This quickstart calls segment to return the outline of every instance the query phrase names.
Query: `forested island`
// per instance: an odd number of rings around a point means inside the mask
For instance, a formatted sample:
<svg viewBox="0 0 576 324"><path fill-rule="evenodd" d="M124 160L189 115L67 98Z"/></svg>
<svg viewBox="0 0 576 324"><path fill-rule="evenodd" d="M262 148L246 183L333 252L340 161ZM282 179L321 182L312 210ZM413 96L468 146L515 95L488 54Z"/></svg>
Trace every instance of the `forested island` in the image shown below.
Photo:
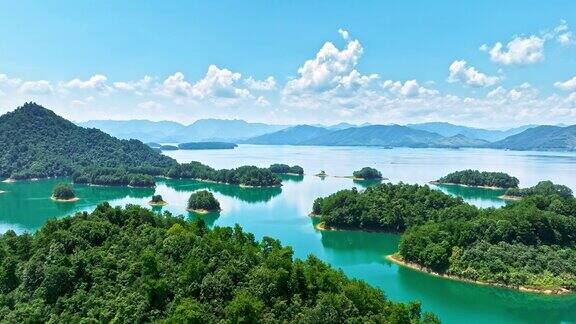
<svg viewBox="0 0 576 324"><path fill-rule="evenodd" d="M64 202L68 202L77 201L78 199L75 192L71 184L65 183L59 183L54 187L53 192L51 198L55 201Z"/></svg>
<svg viewBox="0 0 576 324"><path fill-rule="evenodd" d="M550 181L542 181L532 187L526 188L509 188L501 198L508 199L518 199L524 197L538 195L543 195L547 196L552 195L556 195L560 196L564 198L568 198L573 196L572 190L568 187L563 185L555 184Z"/></svg>
<svg viewBox="0 0 576 324"><path fill-rule="evenodd" d="M163 200L163 199L162 195L153 195L151 199L148 203L149 205L154 206L163 206L167 205L167 202Z"/></svg>
<svg viewBox="0 0 576 324"><path fill-rule="evenodd" d="M267 168L259 168L255 166L244 166L233 169L225 169L217 170L198 162L194 162L179 164L174 166L167 171L166 176L173 178L194 179L239 185L249 187L260 187L281 186L281 179Z"/></svg>
<svg viewBox="0 0 576 324"><path fill-rule="evenodd" d="M462 185L478 187L499 188L507 189L508 188L517 188L519 184L519 180L517 178L502 172L490 172L474 170L470 170L457 171L449 174L432 183L449 184Z"/></svg>
<svg viewBox="0 0 576 324"><path fill-rule="evenodd" d="M389 323L438 323L438 318L429 313L422 313L418 303L401 304L387 300L383 292L359 280L349 278L312 255L305 260L293 259L293 250L268 237L257 243L253 234L244 232L240 227L208 229L202 220L187 221L166 213L161 216L141 207L130 205L124 209L103 203L91 213L84 212L59 220L49 220L37 233L17 235L11 230L0 236L0 316L4 321L17 323L54 321L68 323L93 322L121 322L132 323L149 322L202 323L230 322L234 323L281 322L337 323L341 322L362 323L372 322Z"/></svg>
<svg viewBox="0 0 576 324"><path fill-rule="evenodd" d="M178 149L183 150L199 150L220 149L233 149L237 147L238 145L234 143L222 142L192 142L188 143L182 143L178 145Z"/></svg>
<svg viewBox="0 0 576 324"><path fill-rule="evenodd" d="M373 168L369 167L364 167L361 169L353 172L353 178L357 179L366 180L382 179L383 178L381 172Z"/></svg>
<svg viewBox="0 0 576 324"><path fill-rule="evenodd" d="M269 168L271 172L275 173L276 174L284 174L301 176L305 173L302 167L298 165L290 166L286 164L271 164Z"/></svg>
<svg viewBox="0 0 576 324"><path fill-rule="evenodd" d="M154 177L142 172L153 173L157 173L152 170L142 170L136 169L128 170L124 168L112 168L93 167L89 168L86 168L73 174L73 182L80 184L102 185L107 186L120 186L143 187L155 187L155 181Z"/></svg>
<svg viewBox="0 0 576 324"><path fill-rule="evenodd" d="M204 190L200 190L191 194L188 201L187 210L202 213L221 211L219 202L210 191Z"/></svg>
<svg viewBox="0 0 576 324"><path fill-rule="evenodd" d="M576 200L573 196L562 195L557 193L532 195L502 208L481 209L426 186L401 184L383 184L371 187L361 192L355 189L343 190L324 198L318 198L313 204L313 212L321 221L319 229L348 229L371 230L402 233L398 254L393 257L395 261L426 271L460 279L546 293L564 293L576 290L576 225Z"/></svg>

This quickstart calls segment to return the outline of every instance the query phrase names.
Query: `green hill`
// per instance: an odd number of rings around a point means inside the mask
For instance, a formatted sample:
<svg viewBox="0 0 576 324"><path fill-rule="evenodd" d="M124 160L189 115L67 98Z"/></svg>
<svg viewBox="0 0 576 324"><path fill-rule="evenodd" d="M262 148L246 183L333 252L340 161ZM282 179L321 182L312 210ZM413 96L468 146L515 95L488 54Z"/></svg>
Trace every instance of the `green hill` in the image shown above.
<svg viewBox="0 0 576 324"><path fill-rule="evenodd" d="M576 125L566 127L552 126L540 126L526 130L516 135L510 136L500 141L490 144L491 148L518 150L530 150L553 151L576 151Z"/></svg>
<svg viewBox="0 0 576 324"><path fill-rule="evenodd" d="M34 103L27 103L13 111L0 116L0 178L28 179L61 176L70 176L76 171L89 167L103 167L137 169L165 169L176 164L176 161L159 153L141 142L136 140L119 140L99 130L83 128L57 115L52 111Z"/></svg>
<svg viewBox="0 0 576 324"><path fill-rule="evenodd" d="M321 127L306 125L299 125L278 131L266 134L249 139L244 142L251 144L276 145L298 145L306 141L310 140L319 136L331 133L331 131Z"/></svg>

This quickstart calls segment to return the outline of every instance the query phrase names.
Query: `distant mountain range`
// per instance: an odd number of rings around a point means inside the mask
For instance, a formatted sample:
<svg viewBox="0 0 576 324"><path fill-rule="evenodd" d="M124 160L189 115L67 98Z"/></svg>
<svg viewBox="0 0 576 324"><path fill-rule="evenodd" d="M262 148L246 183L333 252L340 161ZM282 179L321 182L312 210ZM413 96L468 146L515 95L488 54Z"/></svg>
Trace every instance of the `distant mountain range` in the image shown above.
<svg viewBox="0 0 576 324"><path fill-rule="evenodd" d="M494 130L470 127L441 122L400 125L373 125L369 124L357 125L342 123L330 126L318 125L301 125L293 126L252 123L241 120L202 119L187 126L179 123L167 121L155 122L144 120L115 121L111 120L101 120L78 123L84 127L97 128L114 136L123 139L135 138L145 142L174 143L218 141L224 142L277 145L326 145L330 146L343 145L359 146L410 147L487 147L528 150L574 150L570 131L572 127L527 125L505 130Z"/></svg>
<svg viewBox="0 0 576 324"><path fill-rule="evenodd" d="M176 122L166 121L155 122L146 120L129 120L125 121L103 120L97 120L78 123L79 126L90 128L97 128L113 136L123 139L136 139L146 142L173 142L177 143L192 142L216 141L227 142L234 142L258 136L267 133L274 132L287 127L280 125L272 125L260 123L250 123L240 120L201 119L187 126Z"/></svg>
<svg viewBox="0 0 576 324"><path fill-rule="evenodd" d="M406 126L394 125L374 125L359 127L353 127L342 129L330 130L325 128L303 125L299 125L272 133L260 136L244 141L244 143L257 144L292 145L349 146L370 146L393 147L463 147L482 146L489 143L486 141L474 139L470 139L462 135L447 137L435 133L411 128Z"/></svg>
<svg viewBox="0 0 576 324"><path fill-rule="evenodd" d="M506 138L497 142L488 145L492 148L518 150L529 150L552 151L562 150L563 151L576 151L576 125L564 127L554 126L540 126L528 129L523 132Z"/></svg>

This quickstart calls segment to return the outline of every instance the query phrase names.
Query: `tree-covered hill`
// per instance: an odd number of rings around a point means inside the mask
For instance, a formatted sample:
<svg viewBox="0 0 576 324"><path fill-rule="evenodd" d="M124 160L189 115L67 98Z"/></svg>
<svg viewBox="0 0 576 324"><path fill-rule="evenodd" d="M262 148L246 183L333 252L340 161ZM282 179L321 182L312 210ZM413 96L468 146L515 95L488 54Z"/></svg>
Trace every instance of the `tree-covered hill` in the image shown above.
<svg viewBox="0 0 576 324"><path fill-rule="evenodd" d="M166 214L161 216L141 207L112 208L106 203L99 206L91 213L83 212L67 218L49 221L35 234L16 235L12 230L0 236L0 322L17 323L32 322L84 323L101 322L134 323L151 322L190 323L438 323L437 317L427 313L421 314L419 303L402 304L388 301L383 292L358 280L350 279L313 256L305 260L293 259L293 250L270 238L257 242L252 234L244 232L240 227L207 229L202 220L189 221Z"/></svg>
<svg viewBox="0 0 576 324"><path fill-rule="evenodd" d="M68 176L86 167L141 168L151 167L158 168L167 168L177 163L174 160L159 153L137 140L120 140L96 129L88 129L80 127L41 106L34 103L27 103L15 110L0 117L0 178L26 179L59 176Z"/></svg>
<svg viewBox="0 0 576 324"><path fill-rule="evenodd" d="M488 145L493 148L503 149L520 150L558 151L576 151L576 125L566 127L554 126L540 126L528 129L518 134L506 138L500 141Z"/></svg>

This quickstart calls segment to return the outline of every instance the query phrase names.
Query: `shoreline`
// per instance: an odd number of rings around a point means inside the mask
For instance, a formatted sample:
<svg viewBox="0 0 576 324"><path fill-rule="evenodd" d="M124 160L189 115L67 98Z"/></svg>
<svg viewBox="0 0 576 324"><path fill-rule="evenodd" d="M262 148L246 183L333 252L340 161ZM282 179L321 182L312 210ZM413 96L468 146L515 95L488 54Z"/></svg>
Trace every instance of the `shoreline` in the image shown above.
<svg viewBox="0 0 576 324"><path fill-rule="evenodd" d="M371 229L355 228L345 228L331 227L327 227L324 222L320 222L316 224L315 223L314 228L319 231L345 231L356 232L356 231L372 233L379 233L397 235L401 235L399 234L401 233L388 231ZM310 214L308 215L312 218L319 218L322 216L320 215Z"/></svg>
<svg viewBox="0 0 576 324"><path fill-rule="evenodd" d="M412 262L404 261L401 257L395 254L385 256L385 258L389 261L396 264L410 269L446 279L464 282L473 284L489 286L513 290L526 293L531 293L545 295L556 295L554 296L574 294L574 291L563 288L552 289L534 288L522 286L515 286L474 280L453 275L436 272Z"/></svg>
<svg viewBox="0 0 576 324"><path fill-rule="evenodd" d="M76 197L69 199L60 199L56 198L53 196L51 196L51 200L55 201L56 202L74 202L80 200L78 199L80 198Z"/></svg>
<svg viewBox="0 0 576 324"><path fill-rule="evenodd" d="M522 199L522 197L506 195L505 194L497 197L499 198L499 199L511 201L518 201Z"/></svg>
<svg viewBox="0 0 576 324"><path fill-rule="evenodd" d="M447 185L464 187L477 188L487 189L496 190L506 190L510 188L508 188L492 186L480 186L468 185L464 184L450 183L434 181L430 181L427 183L437 185Z"/></svg>
<svg viewBox="0 0 576 324"><path fill-rule="evenodd" d="M151 206L164 206L168 204L168 203L164 201L160 202L154 202L150 201L147 203Z"/></svg>
<svg viewBox="0 0 576 324"><path fill-rule="evenodd" d="M204 215L210 213L214 213L222 211L220 210L222 209L215 210L197 209L193 209L187 208L186 210L190 212L194 212L195 213Z"/></svg>
<svg viewBox="0 0 576 324"><path fill-rule="evenodd" d="M244 188L268 188L281 187L282 185L281 183L277 185L261 186L253 186L241 184L235 184L224 182L220 182L206 179L194 178L176 178L164 177L165 179L182 180L193 180L201 182L212 183L217 184L221 184L234 186L235 185Z"/></svg>

